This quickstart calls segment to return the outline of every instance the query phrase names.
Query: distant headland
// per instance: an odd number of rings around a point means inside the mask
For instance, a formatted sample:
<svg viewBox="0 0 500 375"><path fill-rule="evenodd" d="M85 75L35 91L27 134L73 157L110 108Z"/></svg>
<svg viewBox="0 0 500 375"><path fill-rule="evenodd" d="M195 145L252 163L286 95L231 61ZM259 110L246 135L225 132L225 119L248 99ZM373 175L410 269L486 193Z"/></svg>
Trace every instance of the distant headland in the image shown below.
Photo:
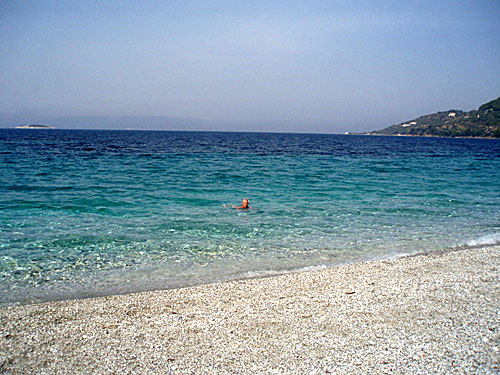
<svg viewBox="0 0 500 375"><path fill-rule="evenodd" d="M54 129L56 128L47 125L33 124L28 124L24 125L20 125L15 127L17 129Z"/></svg>
<svg viewBox="0 0 500 375"><path fill-rule="evenodd" d="M369 135L389 135L412 136L462 137L500 138L500 97L480 106L477 110L466 112L459 110L451 110L422 116L416 119L402 123L393 125L381 130L367 133Z"/></svg>

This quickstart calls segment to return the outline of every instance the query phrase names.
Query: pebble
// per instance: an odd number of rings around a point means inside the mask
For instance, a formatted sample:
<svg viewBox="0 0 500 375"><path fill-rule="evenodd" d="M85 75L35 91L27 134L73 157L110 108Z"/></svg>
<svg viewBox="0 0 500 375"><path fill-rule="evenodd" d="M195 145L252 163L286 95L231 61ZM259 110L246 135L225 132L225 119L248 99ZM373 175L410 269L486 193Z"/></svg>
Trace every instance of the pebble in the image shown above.
<svg viewBox="0 0 500 375"><path fill-rule="evenodd" d="M424 374L499 374L500 369L498 312L500 308L499 280L500 276L500 246L494 246L374 262L353 264L315 271L163 291L29 305L5 305L0 308L0 373L73 374L99 373L162 374L367 374L371 373ZM487 273L489 282L478 282ZM377 293L373 293L373 283L377 284Z"/></svg>

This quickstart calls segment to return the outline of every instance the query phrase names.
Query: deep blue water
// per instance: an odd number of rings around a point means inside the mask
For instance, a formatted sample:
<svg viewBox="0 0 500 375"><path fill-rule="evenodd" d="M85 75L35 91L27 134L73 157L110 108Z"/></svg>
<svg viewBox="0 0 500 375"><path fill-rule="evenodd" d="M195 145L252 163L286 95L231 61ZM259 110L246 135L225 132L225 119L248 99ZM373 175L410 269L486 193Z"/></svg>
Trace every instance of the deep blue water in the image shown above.
<svg viewBox="0 0 500 375"><path fill-rule="evenodd" d="M291 134L183 132L0 129L0 302L58 299L167 288L316 267L487 243L500 243L500 140ZM242 211L222 207L224 203L239 205L247 197L254 209Z"/></svg>

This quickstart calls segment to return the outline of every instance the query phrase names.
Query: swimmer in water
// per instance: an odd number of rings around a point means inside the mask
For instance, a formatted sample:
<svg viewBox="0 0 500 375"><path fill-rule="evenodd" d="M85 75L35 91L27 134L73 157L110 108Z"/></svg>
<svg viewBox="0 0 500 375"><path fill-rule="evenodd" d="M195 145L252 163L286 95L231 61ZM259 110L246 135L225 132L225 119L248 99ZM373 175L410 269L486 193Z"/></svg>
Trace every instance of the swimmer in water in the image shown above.
<svg viewBox="0 0 500 375"><path fill-rule="evenodd" d="M246 198L242 200L242 205L240 206L239 207L232 204L230 205L231 207L236 209L237 210L244 210L253 208L249 206L249 200ZM225 204L222 205L225 207L227 207L227 205Z"/></svg>

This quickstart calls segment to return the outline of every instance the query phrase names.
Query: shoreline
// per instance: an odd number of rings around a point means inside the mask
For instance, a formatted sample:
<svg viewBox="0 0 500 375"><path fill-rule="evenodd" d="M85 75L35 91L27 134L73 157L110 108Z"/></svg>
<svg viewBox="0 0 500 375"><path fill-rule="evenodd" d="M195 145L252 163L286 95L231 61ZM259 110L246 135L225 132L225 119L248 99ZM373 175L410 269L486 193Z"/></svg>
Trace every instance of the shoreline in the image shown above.
<svg viewBox="0 0 500 375"><path fill-rule="evenodd" d="M22 305L12 304L0 306L0 373L44 372L49 373L107 373L118 372L187 374L214 373L268 374L337 373L498 373L500 365L500 245L411 255L383 260L347 264L330 268L158 291Z"/></svg>
<svg viewBox="0 0 500 375"><path fill-rule="evenodd" d="M414 253L388 254L373 258L365 259L360 259L341 263L327 264L328 263L278 270L251 271L252 275L245 274L242 276L229 277L221 280L202 282L171 287L138 290L134 289L124 291L96 292L89 292L85 294L72 294L64 296L57 295L50 298L39 297L32 299L0 302L0 309L3 307L33 305L56 302L64 302L78 300L95 299L133 294L137 294L153 292L160 292L164 291L206 286L214 284L221 284L249 280L270 278L299 273L320 271L324 269L328 269L342 267L360 263L367 263L387 261L410 257L445 254L449 252L461 251L471 249L479 249L485 247L491 247L497 245L489 244L480 244L476 245L464 245L436 250L426 250Z"/></svg>
<svg viewBox="0 0 500 375"><path fill-rule="evenodd" d="M357 135L378 136L382 136L405 137L410 137L431 138L435 138L458 139L500 139L499 137L495 137L469 136L454 136L456 137L451 136L429 135L424 135L402 134L390 134L368 133L351 133L348 135Z"/></svg>

